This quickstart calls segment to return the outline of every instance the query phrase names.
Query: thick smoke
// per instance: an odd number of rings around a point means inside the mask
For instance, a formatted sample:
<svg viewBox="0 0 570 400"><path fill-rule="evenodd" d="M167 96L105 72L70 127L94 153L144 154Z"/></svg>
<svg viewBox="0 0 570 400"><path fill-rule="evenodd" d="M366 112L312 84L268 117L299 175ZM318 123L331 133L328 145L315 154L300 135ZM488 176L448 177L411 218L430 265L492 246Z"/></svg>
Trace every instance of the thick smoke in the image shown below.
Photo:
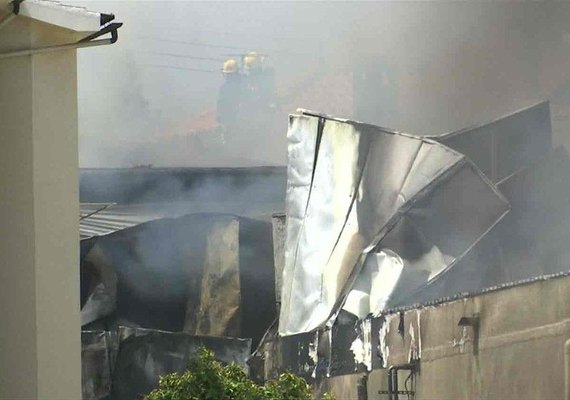
<svg viewBox="0 0 570 400"><path fill-rule="evenodd" d="M97 10L114 12L124 23L119 44L109 47L80 51L79 62L81 164L85 167L126 167L141 164L160 166L224 166L281 165L286 163L286 114L299 107L360 119L412 133L434 133L453 130L486 121L543 99L553 99L553 125L557 141L561 143L569 121L570 55L570 31L567 27L570 3L476 2L388 2L366 3L222 2L192 2L78 1L73 3ZM276 71L278 91L281 102L276 127L266 133L272 139L259 146L247 142L248 132L239 133L249 150L224 148L216 144L199 152L189 134L200 118L208 120L208 114L215 106L217 93L222 80L219 60L251 50L265 53Z"/></svg>
<svg viewBox="0 0 570 400"><path fill-rule="evenodd" d="M271 215L272 211L284 209L286 173L285 168L225 169L146 169L132 169L82 170L80 177L80 198L82 202L100 203L113 202L124 205L135 204L147 204L149 213L158 210L166 217L178 216L189 213L205 212L230 213L255 217ZM141 205L141 212L147 212Z"/></svg>

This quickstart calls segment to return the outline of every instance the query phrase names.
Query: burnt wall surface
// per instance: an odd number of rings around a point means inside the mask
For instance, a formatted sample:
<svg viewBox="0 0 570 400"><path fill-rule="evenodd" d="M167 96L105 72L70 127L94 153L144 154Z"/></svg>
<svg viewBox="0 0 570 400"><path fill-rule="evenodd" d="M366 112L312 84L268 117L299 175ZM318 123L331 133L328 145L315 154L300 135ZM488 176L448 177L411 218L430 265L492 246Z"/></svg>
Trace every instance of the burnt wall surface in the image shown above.
<svg viewBox="0 0 570 400"><path fill-rule="evenodd" d="M397 376L399 391L408 391L415 400L442 399L560 399L564 393L564 343L570 336L570 274L566 273L544 277L488 290L484 292L407 309L389 311L381 316L361 321L345 320L329 340L330 331L326 330L281 338L271 334L258 349L252 361L263 359L262 365L266 379L272 378L282 371L291 370L312 380L316 394L329 390L339 398L370 399L388 399L388 367L414 365L415 373L402 369ZM366 394L356 389L364 383L367 387ZM322 364L329 375L320 373L318 369ZM477 324L459 323L467 318ZM399 398L408 398L401 393Z"/></svg>
<svg viewBox="0 0 570 400"><path fill-rule="evenodd" d="M416 400L427 399L557 399L563 397L564 387L563 344L570 336L570 276L564 275L498 290L448 303L407 311L402 314L393 314L387 317L384 342L389 351L387 365L397 365L409 362L411 353L419 360L420 371L416 376ZM479 325L475 330L472 326L458 326L462 317L478 317ZM374 393L378 387L371 387L370 393ZM403 327L403 334L399 333L399 327Z"/></svg>

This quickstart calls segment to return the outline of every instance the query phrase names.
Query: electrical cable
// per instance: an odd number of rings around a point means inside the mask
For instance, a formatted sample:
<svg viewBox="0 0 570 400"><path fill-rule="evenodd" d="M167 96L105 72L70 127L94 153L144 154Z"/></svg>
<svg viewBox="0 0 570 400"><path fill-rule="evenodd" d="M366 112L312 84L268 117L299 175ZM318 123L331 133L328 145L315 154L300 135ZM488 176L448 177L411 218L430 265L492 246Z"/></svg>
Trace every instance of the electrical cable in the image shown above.
<svg viewBox="0 0 570 400"><path fill-rule="evenodd" d="M173 53L151 52L146 52L146 53L154 55L159 55L172 57L183 58L199 60L211 61L222 62L226 60L222 58L207 57L193 56L189 55L177 54Z"/></svg>
<svg viewBox="0 0 570 400"><path fill-rule="evenodd" d="M185 67L181 67L169 65L147 64L142 64L139 66L145 67L149 67L162 68L171 69L184 70L197 72L212 73L216 73L221 74L221 70L212 70L195 68Z"/></svg>

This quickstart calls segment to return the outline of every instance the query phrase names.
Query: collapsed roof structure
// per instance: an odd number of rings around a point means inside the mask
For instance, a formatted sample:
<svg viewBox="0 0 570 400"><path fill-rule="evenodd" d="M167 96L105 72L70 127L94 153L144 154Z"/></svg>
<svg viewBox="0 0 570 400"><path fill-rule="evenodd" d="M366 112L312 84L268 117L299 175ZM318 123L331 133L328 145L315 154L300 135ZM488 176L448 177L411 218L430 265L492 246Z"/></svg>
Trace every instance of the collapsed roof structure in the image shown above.
<svg viewBox="0 0 570 400"><path fill-rule="evenodd" d="M407 314L420 309L456 302L465 304L465 313L491 319L512 318L516 327L502 326L506 333L523 323L523 316L511 316L511 309L494 310L489 318L480 308L488 300L464 300L490 293L495 302L511 302L525 291L543 292L553 285L538 285L545 280L567 279L570 208L566 202L570 194L570 160L564 149L552 149L549 104L544 102L480 126L440 135L410 135L375 126L303 110L290 117L288 179L285 215L274 215L274 234L284 232L274 245L276 266L283 265L280 320L269 330L249 362L258 379L269 379L288 369L308 378L326 378L401 366L413 375L415 366L408 364L420 361L423 340L443 337L458 324L454 316L446 319L442 311L425 312L433 323L427 329L419 313L409 321ZM556 335L556 343L563 339L565 330L548 331L553 326L566 321L565 308L560 303L547 326L534 328L536 337ZM381 393L398 399L397 373ZM426 398L442 398L449 395L428 385ZM355 394L363 382L347 379L355 399L368 397ZM510 346L515 337L527 337L519 331L512 339L504 337L502 346ZM400 354L396 339L404 339L406 354ZM494 328L484 325L490 341ZM475 333L462 339L476 343ZM465 318L462 326L467 326L474 317ZM399 327L390 326L400 316ZM544 351L554 351L546 341ZM533 289L517 288L533 284Z"/></svg>
<svg viewBox="0 0 570 400"><path fill-rule="evenodd" d="M495 184L546 156L551 148L550 120L548 102L543 102L487 124L441 135L415 136L367 124L335 118L304 110L290 117L287 207L287 232L282 302L279 332L284 335L306 332L332 322L342 308L361 318L401 303L418 291L429 286L461 260L508 212L509 204Z"/></svg>
<svg viewBox="0 0 570 400"><path fill-rule="evenodd" d="M84 364L95 372L84 380L84 390L133 398L154 387L160 373L180 371L198 342L224 350L223 359L244 360L243 351L249 340L205 338L214 335L252 338L253 345L260 344L248 362L253 376L262 382L288 369L309 379L315 378L317 391L333 384L335 377L343 376L341 395L364 400L362 378L376 370L398 365L412 369L424 351L438 353L422 340L441 340L437 326L451 330L441 306L471 315L485 303L511 304L525 292L538 293L542 300L548 288L568 285L566 260L570 254L570 208L565 200L570 197L570 160L563 149L552 150L549 103L541 103L486 124L441 135L413 135L304 110L290 117L288 134L289 144L285 214L274 214L273 241L275 277L268 275L271 233L267 224L228 214L175 215L180 210L166 209L157 214L155 206L92 204L82 207L84 237L103 235L82 241L83 294L84 340ZM557 325L566 308L557 309L559 314L548 313L547 327L530 325L542 335L561 337L565 331ZM484 340L496 341L493 327L484 324L500 319L509 309L500 309L488 316L482 312ZM381 386L384 394L398 397L397 379L391 375L390 387ZM280 316L261 338L274 312L274 302L280 300ZM501 332L523 338L528 333L501 324ZM476 340L464 332L455 338L462 353L466 342ZM135 369L144 387L138 387L125 371ZM152 244L166 238L169 257ZM105 355L109 368L90 360ZM155 279L160 276L162 292L153 289ZM447 392L434 391L432 398L445 398ZM261 300L254 295L262 287L266 292ZM97 372L111 370L96 383ZM280 188L276 174L268 181ZM131 349L117 357L119 346ZM158 269L170 271L167 275L155 274ZM543 284L561 278L565 282ZM103 398L93 393L85 398ZM123 224L113 225L116 216ZM166 353L175 354L176 363ZM489 377L497 369L489 367ZM268 206L275 203L270 195Z"/></svg>
<svg viewBox="0 0 570 400"><path fill-rule="evenodd" d="M508 209L507 202L465 156L433 140L404 134L373 126L303 111L291 117L289 130L290 154L287 205L288 220L286 254L279 332L284 335L306 332L321 326L338 311L341 302L370 302L368 305L346 304L350 308L357 307L355 314L361 318L372 312L380 311L393 301L393 295L401 297L428 284L450 267L505 215ZM355 285L367 293L368 300L351 290ZM362 288L373 280L372 287Z"/></svg>

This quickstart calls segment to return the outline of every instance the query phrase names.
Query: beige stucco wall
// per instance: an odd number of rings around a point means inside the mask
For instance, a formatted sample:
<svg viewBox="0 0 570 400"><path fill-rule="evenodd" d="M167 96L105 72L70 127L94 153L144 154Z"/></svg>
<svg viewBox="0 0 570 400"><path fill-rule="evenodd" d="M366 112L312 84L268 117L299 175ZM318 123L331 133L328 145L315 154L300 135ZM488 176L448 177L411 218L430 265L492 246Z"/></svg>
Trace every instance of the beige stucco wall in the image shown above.
<svg viewBox="0 0 570 400"><path fill-rule="evenodd" d="M421 351L420 372L417 376L415 400L430 399L534 399L538 400L561 399L564 395L563 345L570 335L570 277L562 277L489 293L471 298L424 309L408 311L404 315L404 337L398 333L400 315L393 315L389 320L390 327L386 338L389 349L388 365L396 365L407 362L411 347ZM377 398L378 390L387 390L387 370L376 370L371 373L368 382L369 399ZM480 318L478 352L474 352L473 346L475 339L472 328L458 326L459 318L478 314ZM414 345L409 331L413 331L416 339ZM421 336L421 346L417 339ZM408 375L402 372L403 379Z"/></svg>
<svg viewBox="0 0 570 400"><path fill-rule="evenodd" d="M0 383L0 399L81 399L78 245L78 179L76 61L75 50L0 60L0 245ZM48 25L35 23L20 17L0 32L0 52L55 43L65 41L69 33Z"/></svg>

